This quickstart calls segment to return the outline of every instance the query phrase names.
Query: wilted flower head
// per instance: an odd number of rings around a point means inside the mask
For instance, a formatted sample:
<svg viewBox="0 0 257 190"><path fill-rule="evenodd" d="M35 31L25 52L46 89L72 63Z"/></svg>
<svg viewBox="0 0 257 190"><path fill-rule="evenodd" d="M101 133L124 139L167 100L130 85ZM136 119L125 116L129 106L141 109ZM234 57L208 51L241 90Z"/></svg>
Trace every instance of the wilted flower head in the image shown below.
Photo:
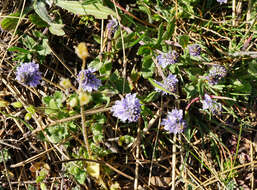
<svg viewBox="0 0 257 190"><path fill-rule="evenodd" d="M113 19L109 20L106 26L107 29L109 33L113 33L117 30L118 26L118 22L115 18L111 18Z"/></svg>
<svg viewBox="0 0 257 190"><path fill-rule="evenodd" d="M189 54L192 56L199 56L201 52L201 48L200 45L196 44L192 44L194 45L190 45L188 48L189 50Z"/></svg>
<svg viewBox="0 0 257 190"><path fill-rule="evenodd" d="M215 114L221 111L222 107L221 104L216 102L217 101L212 100L210 96L207 94L204 95L204 100L201 101L203 105L203 110L208 110L214 114Z"/></svg>
<svg viewBox="0 0 257 190"><path fill-rule="evenodd" d="M167 78L165 79L163 83L161 83L157 81L155 81L156 83L167 90L167 91L174 92L176 91L176 85L178 82L178 78L177 80L176 75L169 74ZM168 94L167 92L162 90L158 88L156 88L156 91L161 92L165 95Z"/></svg>
<svg viewBox="0 0 257 190"><path fill-rule="evenodd" d="M92 73L96 71L95 70L91 68L86 69L88 70L83 70L79 72L77 79L78 83L79 81L79 84L82 79L82 83L81 85L83 86L81 86L84 91L92 92L92 90L97 90L102 84L101 85L101 80L97 79L95 75Z"/></svg>
<svg viewBox="0 0 257 190"><path fill-rule="evenodd" d="M121 121L126 122L127 119L129 123L130 122L136 122L140 116L141 110L141 105L138 98L137 99L136 94L127 94L125 98L123 98L119 101L116 101L114 105L112 106L111 111L112 113L113 111L113 116L114 116L120 119Z"/></svg>
<svg viewBox="0 0 257 190"><path fill-rule="evenodd" d="M176 108L169 112L168 113L167 118L163 120L161 124L164 125L164 129L168 131L171 133L177 134L178 133L182 133L186 125L185 121L183 119L183 111L181 110L177 110Z"/></svg>
<svg viewBox="0 0 257 190"><path fill-rule="evenodd" d="M218 65L216 65L212 67L209 72L208 76L206 76L206 78L210 84L214 85L218 84L219 80L226 76L227 71L226 71L225 67Z"/></svg>
<svg viewBox="0 0 257 190"><path fill-rule="evenodd" d="M32 87L36 87L39 83L40 85L41 76L41 72L39 72L39 65L34 63L35 62L28 62L30 63L25 63L20 65L17 69L16 74L16 80L17 80L22 83L26 85Z"/></svg>
<svg viewBox="0 0 257 190"><path fill-rule="evenodd" d="M62 78L60 82L60 85L66 89L69 89L72 85L69 79L65 78Z"/></svg>
<svg viewBox="0 0 257 190"><path fill-rule="evenodd" d="M227 3L227 0L217 0L217 2L221 3L219 4L226 3Z"/></svg>
<svg viewBox="0 0 257 190"><path fill-rule="evenodd" d="M83 92L80 92L79 95L80 105L82 105L80 106L85 105L89 103L91 99L91 95L87 93Z"/></svg>
<svg viewBox="0 0 257 190"><path fill-rule="evenodd" d="M178 60L179 55L178 54L174 49L172 52L165 53L161 53L161 54L157 56L157 61L159 65L163 68L166 68L168 65L175 64Z"/></svg>
<svg viewBox="0 0 257 190"><path fill-rule="evenodd" d="M87 43L81 42L76 48L75 46L75 51L78 56L82 59L86 59L89 55L88 50L86 44Z"/></svg>

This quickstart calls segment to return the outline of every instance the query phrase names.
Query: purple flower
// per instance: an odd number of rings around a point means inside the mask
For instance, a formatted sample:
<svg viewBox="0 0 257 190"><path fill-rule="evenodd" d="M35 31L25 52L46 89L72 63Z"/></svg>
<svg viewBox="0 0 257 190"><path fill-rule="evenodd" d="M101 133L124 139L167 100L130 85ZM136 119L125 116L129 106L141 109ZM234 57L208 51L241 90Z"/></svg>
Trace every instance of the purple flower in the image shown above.
<svg viewBox="0 0 257 190"><path fill-rule="evenodd" d="M201 52L201 48L200 45L196 44L195 44L188 46L189 52L189 54L192 56L199 56Z"/></svg>
<svg viewBox="0 0 257 190"><path fill-rule="evenodd" d="M181 110L177 110L176 108L169 112L168 113L167 118L163 120L161 124L164 125L164 129L168 131L171 133L177 134L178 133L182 133L186 125L185 121L183 119L183 111Z"/></svg>
<svg viewBox="0 0 257 190"><path fill-rule="evenodd" d="M118 21L116 19L112 18L113 19L109 20L106 26L107 29L109 33L113 33L117 30L118 26Z"/></svg>
<svg viewBox="0 0 257 190"><path fill-rule="evenodd" d="M218 84L219 80L220 80L224 77L225 77L227 72L225 68L225 67L218 65L216 65L212 67L209 71L208 77L207 75L206 77L207 81L211 84L214 85Z"/></svg>
<svg viewBox="0 0 257 190"><path fill-rule="evenodd" d="M156 83L168 91L173 92L177 91L176 90L176 85L178 82L178 78L177 80L176 75L169 74L167 78L165 79L163 83L161 83L157 81L155 81ZM157 90L155 91L162 92L163 95L169 94L167 92L162 90L158 88L154 88Z"/></svg>
<svg viewBox="0 0 257 190"><path fill-rule="evenodd" d="M92 90L97 90L102 84L101 85L101 80L97 79L95 75L92 73L96 71L95 70L91 68L87 68L89 69L81 71L80 72L78 75L77 80L80 84L80 80L82 79L82 89L85 91L92 92Z"/></svg>
<svg viewBox="0 0 257 190"><path fill-rule="evenodd" d="M212 113L215 114L220 112L222 108L221 104L216 102L217 101L212 100L210 96L207 94L204 95L204 100L201 101L203 105L203 110L208 110Z"/></svg>
<svg viewBox="0 0 257 190"><path fill-rule="evenodd" d="M217 0L217 2L221 3L219 4L226 3L227 3L227 0Z"/></svg>
<svg viewBox="0 0 257 190"><path fill-rule="evenodd" d="M141 110L141 105L138 98L137 99L136 94L127 94L125 98L123 98L119 101L116 101L114 105L112 106L111 111L115 117L119 118L122 122L126 122L127 119L129 123L130 122L136 122L140 116Z"/></svg>
<svg viewBox="0 0 257 190"><path fill-rule="evenodd" d="M179 55L178 54L174 49L172 52L165 53L161 53L161 54L157 56L157 61L159 65L163 68L166 68L168 65L175 64L178 60Z"/></svg>
<svg viewBox="0 0 257 190"><path fill-rule="evenodd" d="M16 80L17 80L22 83L26 85L32 87L36 87L39 83L40 85L41 76L41 72L39 72L39 65L34 63L35 62L31 62L22 64L17 68L16 73Z"/></svg>

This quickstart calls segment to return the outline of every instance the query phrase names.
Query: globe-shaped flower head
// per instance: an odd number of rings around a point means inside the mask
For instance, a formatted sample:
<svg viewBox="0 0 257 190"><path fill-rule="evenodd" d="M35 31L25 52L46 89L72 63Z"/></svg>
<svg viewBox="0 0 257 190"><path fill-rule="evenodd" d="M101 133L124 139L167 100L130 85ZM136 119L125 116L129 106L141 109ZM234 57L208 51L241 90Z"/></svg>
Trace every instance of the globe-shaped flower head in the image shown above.
<svg viewBox="0 0 257 190"><path fill-rule="evenodd" d="M155 81L156 83L168 91L173 92L177 91L176 90L176 85L178 82L178 78L177 80L176 75L169 74L167 78L165 79L163 83L157 82L159 81ZM156 88L156 91L161 92L162 92L163 95L169 94L167 92L162 90L158 88Z"/></svg>
<svg viewBox="0 0 257 190"><path fill-rule="evenodd" d="M207 94L204 95L204 100L201 101L203 106L203 110L208 110L214 114L216 114L220 112L222 108L220 103L215 102L217 101L212 100L210 96Z"/></svg>
<svg viewBox="0 0 257 190"><path fill-rule="evenodd" d="M207 75L206 78L210 84L214 85L218 84L219 80L220 80L224 77L225 77L227 72L225 68L225 67L218 65L216 65L212 67L209 71L208 77Z"/></svg>
<svg viewBox="0 0 257 190"><path fill-rule="evenodd" d="M92 73L96 71L95 70L91 68L86 69L88 70L82 70L78 75L77 80L80 84L81 79L82 81L82 82L81 86L84 91L91 92L94 90L97 90L102 84L101 85L101 80L97 79L95 75Z"/></svg>
<svg viewBox="0 0 257 190"><path fill-rule="evenodd" d="M176 108L169 112L168 113L167 118L163 120L161 124L164 125L164 129L171 133L177 134L178 133L182 133L186 125L185 121L183 119L183 111L181 110L177 110Z"/></svg>
<svg viewBox="0 0 257 190"><path fill-rule="evenodd" d="M192 56L200 56L201 50L201 49L200 45L196 44L192 44L194 45L190 45L188 48L189 50L189 54Z"/></svg>
<svg viewBox="0 0 257 190"><path fill-rule="evenodd" d="M39 65L34 63L35 62L31 62L22 64L17 68L16 73L16 80L17 80L25 85L32 87L36 87L39 83L40 85L41 76L41 72L39 72Z"/></svg>
<svg viewBox="0 0 257 190"><path fill-rule="evenodd" d="M129 123L130 122L136 122L140 116L141 110L141 105L138 98L137 99L136 94L127 94L126 96L119 101L116 101L114 105L112 106L111 111L115 117L119 118L122 122L126 122L127 119Z"/></svg>
<svg viewBox="0 0 257 190"><path fill-rule="evenodd" d="M178 60L179 55L178 54L174 49L172 52L165 53L161 53L161 54L157 56L157 61L159 65L163 68L166 68L168 65L175 64Z"/></svg>

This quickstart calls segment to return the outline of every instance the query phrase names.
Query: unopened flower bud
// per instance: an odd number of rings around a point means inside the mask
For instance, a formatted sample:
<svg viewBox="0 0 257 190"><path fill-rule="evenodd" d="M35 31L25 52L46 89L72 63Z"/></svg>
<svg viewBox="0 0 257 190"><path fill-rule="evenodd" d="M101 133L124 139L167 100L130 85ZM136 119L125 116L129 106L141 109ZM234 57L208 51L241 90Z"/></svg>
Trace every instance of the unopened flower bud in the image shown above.
<svg viewBox="0 0 257 190"><path fill-rule="evenodd" d="M26 113L25 117L23 118L27 121L30 120L32 116L32 114L30 113Z"/></svg>
<svg viewBox="0 0 257 190"><path fill-rule="evenodd" d="M76 54L82 59L86 59L89 55L87 47L85 43L83 42L79 43L79 44L75 49Z"/></svg>

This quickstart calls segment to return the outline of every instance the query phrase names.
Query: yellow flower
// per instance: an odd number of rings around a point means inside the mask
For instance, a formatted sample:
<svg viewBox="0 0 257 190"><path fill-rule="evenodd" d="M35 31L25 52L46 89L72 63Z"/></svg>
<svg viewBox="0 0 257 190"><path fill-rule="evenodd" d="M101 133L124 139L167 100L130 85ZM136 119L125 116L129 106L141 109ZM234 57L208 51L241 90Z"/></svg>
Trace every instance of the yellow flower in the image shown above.
<svg viewBox="0 0 257 190"><path fill-rule="evenodd" d="M86 59L89 55L87 47L85 43L83 42L79 43L79 44L75 49L76 54L82 59Z"/></svg>

